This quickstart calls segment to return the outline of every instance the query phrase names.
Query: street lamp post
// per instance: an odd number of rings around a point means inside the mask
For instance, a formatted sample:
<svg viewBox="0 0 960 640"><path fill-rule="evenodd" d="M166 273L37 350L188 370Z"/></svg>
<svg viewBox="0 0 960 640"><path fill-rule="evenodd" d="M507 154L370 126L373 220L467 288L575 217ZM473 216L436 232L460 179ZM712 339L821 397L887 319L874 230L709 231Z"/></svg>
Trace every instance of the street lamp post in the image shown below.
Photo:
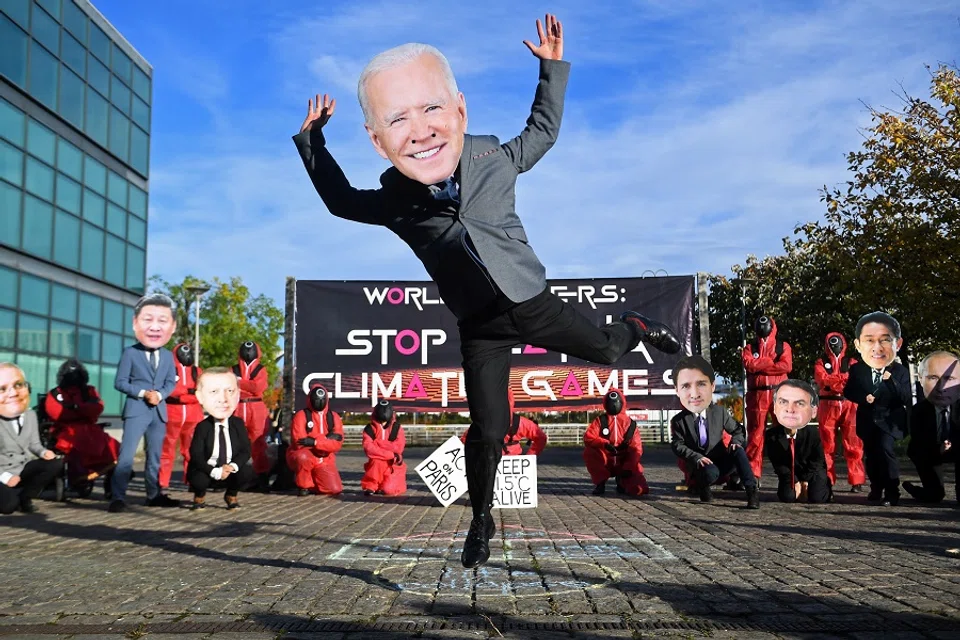
<svg viewBox="0 0 960 640"><path fill-rule="evenodd" d="M732 282L740 286L741 300L740 319L742 344L741 349L746 346L747 342L746 337L746 288L748 284L756 284L755 280L748 278L735 278ZM744 429L750 429L747 425L746 400L747 384L747 373L744 365L742 369L743 375L743 392L742 396L744 404Z"/></svg>
<svg viewBox="0 0 960 640"><path fill-rule="evenodd" d="M201 297L212 288L207 284L201 282L185 287L186 291L196 297L195 322L195 333L194 356L195 366L199 366L200 349L199 351L200 338L199 336L200 326L199 322L200 316L200 311Z"/></svg>

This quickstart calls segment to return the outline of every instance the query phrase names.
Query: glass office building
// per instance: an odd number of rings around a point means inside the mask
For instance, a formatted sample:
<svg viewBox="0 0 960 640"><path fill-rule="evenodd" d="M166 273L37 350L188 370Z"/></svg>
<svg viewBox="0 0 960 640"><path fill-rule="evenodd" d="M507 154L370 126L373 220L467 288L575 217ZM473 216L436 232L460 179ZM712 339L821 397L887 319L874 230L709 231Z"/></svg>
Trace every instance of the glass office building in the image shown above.
<svg viewBox="0 0 960 640"><path fill-rule="evenodd" d="M152 67L87 0L3 0L0 4L0 361L13 361L23 368L33 388L33 399L56 385L56 371L66 357L75 356L85 363L106 404L105 416L119 416L123 399L112 387L122 348L131 342L133 306L145 289Z"/></svg>

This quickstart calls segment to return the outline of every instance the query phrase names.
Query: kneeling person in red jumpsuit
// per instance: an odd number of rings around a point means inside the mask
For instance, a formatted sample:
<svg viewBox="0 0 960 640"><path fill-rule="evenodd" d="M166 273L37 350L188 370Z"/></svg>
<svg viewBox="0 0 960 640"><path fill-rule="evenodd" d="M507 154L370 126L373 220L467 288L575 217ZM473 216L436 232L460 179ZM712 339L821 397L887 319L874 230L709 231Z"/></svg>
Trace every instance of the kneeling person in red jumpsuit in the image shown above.
<svg viewBox="0 0 960 640"><path fill-rule="evenodd" d="M340 416L329 408L328 393L322 385L313 385L306 401L308 406L295 414L291 427L290 444L286 455L288 464L294 474L294 480L302 497L310 493L333 494L342 494L342 482L336 464L336 453L341 449L343 440L343 428Z"/></svg>
<svg viewBox="0 0 960 640"><path fill-rule="evenodd" d="M189 485L194 493L192 509L204 509L206 491L211 488L225 488L224 500L229 511L239 508L238 495L241 487L248 485L252 481L253 471L250 463L251 453L249 441L243 421L233 415L239 400L239 392L236 377L230 370L222 367L215 367L203 372L198 381L197 392L198 400L209 415L195 427L190 447L190 459L187 472Z"/></svg>
<svg viewBox="0 0 960 640"><path fill-rule="evenodd" d="M237 378L240 391L240 399L235 415L243 420L252 448L253 470L258 477L258 490L265 491L269 489L268 478L272 465L267 455L267 446L266 442L268 411L262 397L268 386L268 373L261 361L261 349L256 342L246 340L238 349L238 363L232 368Z"/></svg>
<svg viewBox="0 0 960 640"><path fill-rule="evenodd" d="M166 434L161 453L159 477L159 483L162 489L168 488L176 455L177 443L179 442L181 455L184 461L184 477L186 481L186 470L189 466L189 451L194 429L203 418L203 411L196 395L197 382L203 371L194 364L194 352L188 344L180 343L174 349L174 361L176 372L176 386L166 401L168 418L166 425Z"/></svg>
<svg viewBox="0 0 960 640"><path fill-rule="evenodd" d="M47 416L54 421L55 449L64 455L68 466L69 482L82 496L89 495L95 481L100 475L105 475L104 486L107 499L111 498L111 486L112 472L117 463L119 448L119 442L107 434L97 422L105 407L95 387L89 384L89 375L85 367L77 359L69 359L60 366L57 376L57 386L46 395L44 406Z"/></svg>
<svg viewBox="0 0 960 640"><path fill-rule="evenodd" d="M598 416L588 427L584 436L585 446L583 456L588 471L595 486L592 495L602 495L605 491L606 481L612 477L616 479L616 492L636 496L640 496L650 492L641 464L642 444L636 422L627 415L623 394L614 388L605 395L603 403L604 413Z"/></svg>
<svg viewBox="0 0 960 640"><path fill-rule="evenodd" d="M381 400L371 413L371 420L363 432L363 448L368 460L363 467L365 472L361 482L361 488L366 495L376 494L383 495L400 495L406 492L406 475L407 467L403 460L403 454L405 446L405 438L403 428L397 418L389 401Z"/></svg>

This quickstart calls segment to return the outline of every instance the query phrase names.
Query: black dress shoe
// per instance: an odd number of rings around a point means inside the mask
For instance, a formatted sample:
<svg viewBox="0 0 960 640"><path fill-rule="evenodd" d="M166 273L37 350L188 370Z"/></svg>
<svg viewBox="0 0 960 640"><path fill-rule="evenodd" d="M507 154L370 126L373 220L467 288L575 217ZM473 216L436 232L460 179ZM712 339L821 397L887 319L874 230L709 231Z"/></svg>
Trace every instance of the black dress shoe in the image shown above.
<svg viewBox="0 0 960 640"><path fill-rule="evenodd" d="M856 485L852 485L850 488L850 492L853 493L863 493L864 489L862 484L858 484Z"/></svg>
<svg viewBox="0 0 960 640"><path fill-rule="evenodd" d="M915 499L919 501L924 502L925 494L924 496L923 488L914 484L914 483L910 481L906 481L902 483L902 487Z"/></svg>
<svg viewBox="0 0 960 640"><path fill-rule="evenodd" d="M161 493L153 498L146 500L145 505L149 507L162 507L169 508L180 507L181 505L180 500L174 500L165 494Z"/></svg>
<svg viewBox="0 0 960 640"><path fill-rule="evenodd" d="M489 539L495 529L491 514L486 514L472 520L461 555L461 563L466 568L476 568L486 563L490 556Z"/></svg>
<svg viewBox="0 0 960 640"><path fill-rule="evenodd" d="M27 498L22 498L20 501L20 508L21 512L26 513L37 513L38 509L31 499Z"/></svg>
<svg viewBox="0 0 960 640"><path fill-rule="evenodd" d="M899 490L891 490L886 492L883 498L882 506L898 506L900 500L901 494Z"/></svg>
<svg viewBox="0 0 960 640"><path fill-rule="evenodd" d="M302 497L310 495L310 489L301 488L299 489L298 490L298 496Z"/></svg>
<svg viewBox="0 0 960 640"><path fill-rule="evenodd" d="M624 311L619 318L621 322L630 323L640 329L641 340L661 351L668 354L678 353L681 349L679 340L670 328L664 324L648 318L635 311Z"/></svg>
<svg viewBox="0 0 960 640"><path fill-rule="evenodd" d="M121 500L113 500L110 504L108 508L108 512L113 513L121 513L127 510L127 506L125 502Z"/></svg>
<svg viewBox="0 0 960 640"><path fill-rule="evenodd" d="M605 482L601 482L596 484L592 492L592 495L596 496L605 495Z"/></svg>
<svg viewBox="0 0 960 640"><path fill-rule="evenodd" d="M706 484L699 488L699 495L701 503L711 503L713 500L713 495L711 485Z"/></svg>

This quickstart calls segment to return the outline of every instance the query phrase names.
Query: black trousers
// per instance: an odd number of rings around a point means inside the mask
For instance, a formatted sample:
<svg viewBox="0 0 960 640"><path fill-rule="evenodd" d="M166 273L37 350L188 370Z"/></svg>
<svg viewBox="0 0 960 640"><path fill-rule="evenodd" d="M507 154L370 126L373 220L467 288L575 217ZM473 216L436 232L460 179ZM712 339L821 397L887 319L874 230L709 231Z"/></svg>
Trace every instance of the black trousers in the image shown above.
<svg viewBox="0 0 960 640"><path fill-rule="evenodd" d="M898 459L894 448L896 440L890 435L876 428L872 428L863 434L858 433L863 441L864 445L866 471L872 490L877 491L897 491L900 483L900 476Z"/></svg>
<svg viewBox="0 0 960 640"><path fill-rule="evenodd" d="M204 497L208 489L218 489L225 488L225 496L237 496L241 488L249 484L253 479L253 470L251 465L247 464L240 467L238 472L229 474L225 480L214 480L204 469L192 468L188 474L188 482L196 497Z"/></svg>
<svg viewBox="0 0 960 640"><path fill-rule="evenodd" d="M938 503L946 497L946 490L944 478L945 465L953 465L955 477L955 496L960 503L960 454L949 455L954 451L947 451L948 455L942 456L937 452L934 456L924 457L917 456L911 458L915 466L922 485L922 493L917 497L921 502Z"/></svg>
<svg viewBox="0 0 960 640"><path fill-rule="evenodd" d="M821 473L816 474L808 478L794 477L795 482L807 482L807 502L813 504L827 503L830 496L830 484L825 469ZM791 478L788 474L779 478L777 494L778 498L781 502L790 503L797 502L798 497L795 491L795 487L791 484Z"/></svg>
<svg viewBox="0 0 960 640"><path fill-rule="evenodd" d="M728 475L735 470L739 476L745 487L756 487L756 479L743 446L739 446L733 451L721 445L713 448L706 457L710 459L712 464L702 466L695 462L693 463L698 487L707 487L713 485L722 476Z"/></svg>
<svg viewBox="0 0 960 640"><path fill-rule="evenodd" d="M28 462L19 473L20 481L16 487L10 487L4 484L0 484L0 514L11 514L20 506L21 502L38 497L42 490L59 474L63 472L64 459L60 459L46 460L38 459Z"/></svg>

